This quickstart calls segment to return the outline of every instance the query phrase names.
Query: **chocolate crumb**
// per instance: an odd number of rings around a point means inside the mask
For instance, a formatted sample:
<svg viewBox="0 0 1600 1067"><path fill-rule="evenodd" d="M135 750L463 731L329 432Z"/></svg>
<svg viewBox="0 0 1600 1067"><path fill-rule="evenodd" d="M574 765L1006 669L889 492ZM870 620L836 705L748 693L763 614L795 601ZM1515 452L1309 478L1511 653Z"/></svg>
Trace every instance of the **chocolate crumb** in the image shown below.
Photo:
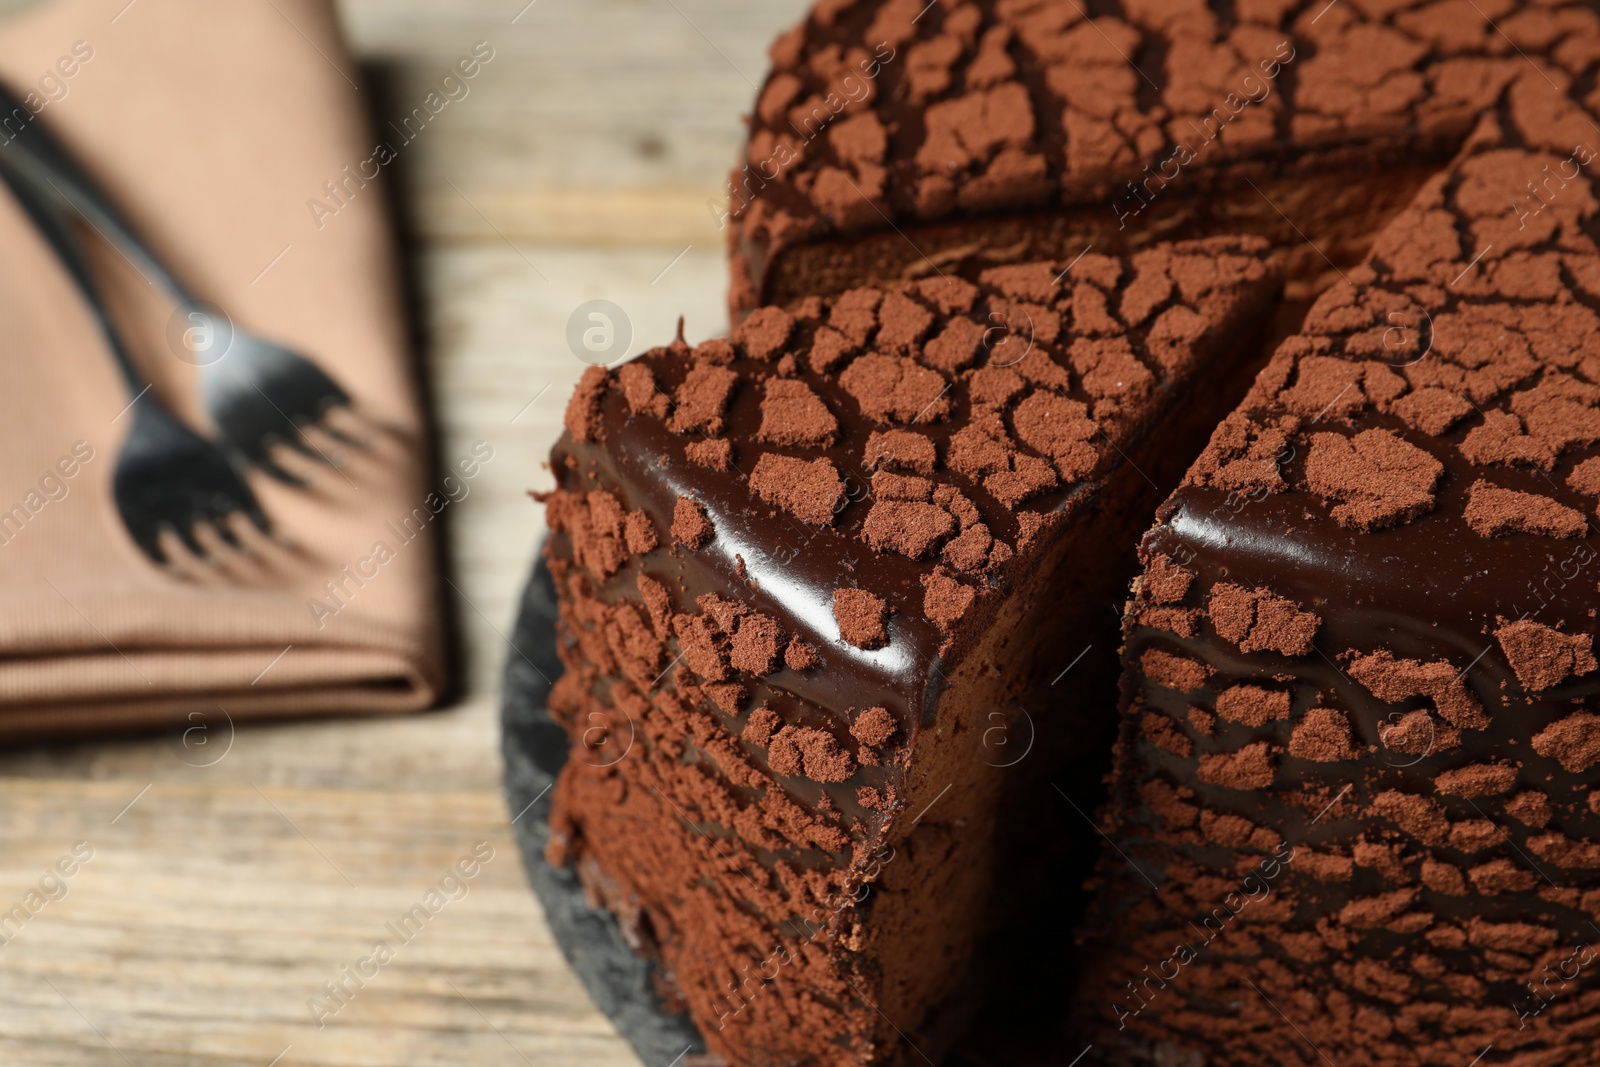
<svg viewBox="0 0 1600 1067"><path fill-rule="evenodd" d="M845 498L845 487L832 463L824 457L809 462L796 458L766 452L758 459L749 479L750 488L761 498L784 509L802 521L816 525L831 525L835 515Z"/></svg>
<svg viewBox="0 0 1600 1067"><path fill-rule="evenodd" d="M777 621L763 614L751 613L740 617L732 636L730 663L736 669L760 676L772 673L776 668L783 632Z"/></svg>
<svg viewBox="0 0 1600 1067"><path fill-rule="evenodd" d="M1435 457L1386 430L1369 429L1350 439L1335 433L1312 434L1305 470L1308 488L1324 498L1341 502L1332 507L1332 516L1339 524L1364 530L1372 530L1406 522L1434 508L1434 489L1445 468Z"/></svg>
<svg viewBox="0 0 1600 1067"><path fill-rule="evenodd" d="M666 423L670 430L683 434L699 431L715 436L722 433L726 406L738 381L738 375L728 368L709 363L699 363L691 368L675 392L675 409Z"/></svg>
<svg viewBox="0 0 1600 1067"><path fill-rule="evenodd" d="M1300 656L1310 652L1320 620L1314 613L1303 611L1290 600L1262 589L1251 590L1231 583L1221 583L1212 588L1208 608L1212 623L1218 634L1237 645L1243 652L1275 651L1287 656Z"/></svg>
<svg viewBox="0 0 1600 1067"><path fill-rule="evenodd" d="M932 574L923 576L924 593L923 608L925 614L947 635L953 633L956 624L965 614L977 597L974 589L956 580L942 571L936 571Z"/></svg>
<svg viewBox="0 0 1600 1067"><path fill-rule="evenodd" d="M864 710L857 716L851 727L851 733L861 744L880 748L896 733L898 726L892 714L885 707L875 706Z"/></svg>
<svg viewBox="0 0 1600 1067"><path fill-rule="evenodd" d="M1519 532L1561 538L1579 537L1585 532L1586 522L1582 514L1541 495L1500 488L1480 479L1471 486L1465 518L1470 528L1482 537L1498 537Z"/></svg>
<svg viewBox="0 0 1600 1067"><path fill-rule="evenodd" d="M784 656L785 665L791 670L802 671L814 669L820 665L820 659L815 648L797 638L792 638L785 649Z"/></svg>
<svg viewBox="0 0 1600 1067"><path fill-rule="evenodd" d="M1403 713L1392 713L1385 722L1378 724L1379 740L1385 748L1404 755L1425 756L1437 750L1452 749L1459 746L1459 731L1439 723L1425 709L1416 709Z"/></svg>
<svg viewBox="0 0 1600 1067"><path fill-rule="evenodd" d="M565 410L563 424L577 442L587 443L602 439L601 405L607 389L608 375L604 368L592 366L584 371Z"/></svg>
<svg viewBox="0 0 1600 1067"><path fill-rule="evenodd" d="M1099 461L1099 449L1091 443L1100 433L1100 429L1088 415L1088 409L1081 402L1041 389L1017 405L1012 417L1017 434L1023 443L1050 457L1062 480L1069 483L1085 478Z"/></svg>
<svg viewBox="0 0 1600 1067"><path fill-rule="evenodd" d="M1441 715L1456 728L1479 730L1487 728L1489 721L1482 707L1465 682L1465 671L1445 659L1426 663L1409 659L1399 659L1386 649L1369 654L1352 656L1348 669L1349 675L1382 700L1395 703L1420 695L1431 698ZM1393 730L1384 734L1384 744L1399 751Z"/></svg>
<svg viewBox="0 0 1600 1067"><path fill-rule="evenodd" d="M1451 896L1465 896L1467 891L1465 880L1458 868L1449 864L1429 859L1424 861L1421 870L1421 880L1426 887L1441 894Z"/></svg>
<svg viewBox="0 0 1600 1067"><path fill-rule="evenodd" d="M1168 631L1185 638L1192 638L1199 635L1202 612L1198 609L1151 607L1143 610L1138 616L1139 625Z"/></svg>
<svg viewBox="0 0 1600 1067"><path fill-rule="evenodd" d="M1513 788L1517 779L1517 768L1513 765L1494 763L1480 763L1466 766L1442 773L1435 778L1435 787L1440 794L1473 798L1502 795Z"/></svg>
<svg viewBox="0 0 1600 1067"><path fill-rule="evenodd" d="M839 588L834 591L832 600L833 612L844 640L864 651L878 648L888 643L886 623L888 611L885 601L867 591L854 588Z"/></svg>
<svg viewBox="0 0 1600 1067"><path fill-rule="evenodd" d="M803 765L800 747L793 736L794 726L783 726L772 735L768 743L769 747L768 758L769 765L774 773L789 776L795 776L802 773Z"/></svg>
<svg viewBox="0 0 1600 1067"><path fill-rule="evenodd" d="M1538 884L1538 877L1532 872L1519 869L1509 859L1501 858L1471 868L1468 872L1468 878L1479 892L1488 895L1518 892L1525 892Z"/></svg>
<svg viewBox="0 0 1600 1067"><path fill-rule="evenodd" d="M892 500L926 502L932 499L934 483L927 478L892 474L886 471L879 471L872 476L871 482L873 496L881 500Z"/></svg>
<svg viewBox="0 0 1600 1067"><path fill-rule="evenodd" d="M761 422L756 434L757 440L789 447L821 448L831 446L838 437L838 422L820 397L806 383L792 379L771 379L766 385L761 405Z"/></svg>
<svg viewBox="0 0 1600 1067"><path fill-rule="evenodd" d="M718 471L726 471L731 466L732 448L730 440L717 438L708 438L686 444L685 449L686 458L691 462L703 467Z"/></svg>
<svg viewBox="0 0 1600 1067"><path fill-rule="evenodd" d="M650 617L652 628L658 638L665 639L670 632L671 613L671 597L665 585L641 572L636 577L636 585L645 604Z"/></svg>
<svg viewBox="0 0 1600 1067"><path fill-rule="evenodd" d="M1543 471L1552 470L1556 459L1554 450L1545 442L1524 433L1522 421L1514 414L1503 411L1489 411L1484 414L1483 422L1468 433L1459 447L1462 454L1473 463L1480 466L1492 464L1530 466Z"/></svg>
<svg viewBox="0 0 1600 1067"><path fill-rule="evenodd" d="M863 463L867 470L890 469L903 469L926 475L934 472L937 457L933 442L923 434L904 430L873 431L869 436L865 448Z"/></svg>
<svg viewBox="0 0 1600 1067"><path fill-rule="evenodd" d="M1290 710L1290 698L1287 692L1269 689L1249 684L1236 684L1218 693L1214 704L1216 713L1220 717L1252 727L1262 727L1272 720L1287 718Z"/></svg>
<svg viewBox="0 0 1600 1067"><path fill-rule="evenodd" d="M1143 739L1182 758L1188 758L1193 752L1193 742L1174 721L1165 715L1152 711L1146 710L1140 719L1140 729Z"/></svg>
<svg viewBox="0 0 1600 1067"><path fill-rule="evenodd" d="M774 360L781 354L793 331L794 321L790 315L780 308L768 306L757 309L749 314L739 326L734 329L731 340L742 348L751 358L764 361Z"/></svg>
<svg viewBox="0 0 1600 1067"><path fill-rule="evenodd" d="M938 335L928 341L923 350L923 359L946 373L955 374L965 369L973 363L982 347L986 331L984 325L969 318L956 318L949 321Z"/></svg>
<svg viewBox="0 0 1600 1067"><path fill-rule="evenodd" d="M1194 579L1194 573L1177 565L1166 554L1155 554L1149 561L1142 580L1144 589L1156 604L1175 604L1183 601Z"/></svg>
<svg viewBox="0 0 1600 1067"><path fill-rule="evenodd" d="M1156 685L1181 692L1191 692L1203 686L1210 673L1210 669L1200 662L1157 649L1151 649L1144 652L1140 660L1140 668L1147 679Z"/></svg>
<svg viewBox="0 0 1600 1067"><path fill-rule="evenodd" d="M1580 462L1567 477L1567 484L1578 492L1589 496L1600 497L1600 456Z"/></svg>
<svg viewBox="0 0 1600 1067"><path fill-rule="evenodd" d="M741 713L747 694L742 686L733 682L709 683L702 686L703 690L719 708L728 714L736 716Z"/></svg>
<svg viewBox="0 0 1600 1067"><path fill-rule="evenodd" d="M698 549L714 536L714 529L703 507L696 501L689 497L679 496L676 501L674 512L674 519L671 531L674 541L691 549Z"/></svg>
<svg viewBox="0 0 1600 1067"><path fill-rule="evenodd" d="M870 353L852 362L839 376L839 383L857 402L863 414L881 424L935 422L947 416L951 410L951 401L946 395L949 385L942 375L907 358Z"/></svg>
<svg viewBox="0 0 1600 1067"><path fill-rule="evenodd" d="M933 504L909 501L880 499L873 504L862 527L862 537L876 552L893 551L914 560L929 556L956 531L956 519L945 510Z"/></svg>
<svg viewBox="0 0 1600 1067"><path fill-rule="evenodd" d="M1357 753L1353 744L1348 717L1339 710L1323 707L1314 707L1306 710L1291 734L1288 751L1291 756L1318 762L1333 762L1355 758Z"/></svg>
<svg viewBox="0 0 1600 1067"><path fill-rule="evenodd" d="M975 523L946 544L942 552L942 559L956 570L970 574L980 573L988 566L994 541L985 523Z"/></svg>
<svg viewBox="0 0 1600 1067"><path fill-rule="evenodd" d="M763 704L752 711L741 734L742 739L755 745L765 747L770 744L773 734L782 725L780 717L767 705Z"/></svg>
<svg viewBox="0 0 1600 1067"><path fill-rule="evenodd" d="M890 807L890 803L880 791L874 787L863 786L858 789L856 795L858 803L865 808L872 810L886 810Z"/></svg>
<svg viewBox="0 0 1600 1067"><path fill-rule="evenodd" d="M1245 746L1236 752L1220 754L1204 754L1199 757L1198 777L1201 781L1233 789L1262 789L1271 785L1276 774L1270 745L1264 741Z"/></svg>
<svg viewBox="0 0 1600 1067"><path fill-rule="evenodd" d="M890 291L885 294L878 310L879 330L876 343L884 349L897 352L910 351L926 334L934 322L934 315L914 299L897 292Z"/></svg>
<svg viewBox="0 0 1600 1067"><path fill-rule="evenodd" d="M705 616L679 614L674 616L673 625L688 668L708 682L720 682L728 677L728 669L710 622Z"/></svg>
<svg viewBox="0 0 1600 1067"><path fill-rule="evenodd" d="M1448 389L1428 387L1416 390L1390 403L1387 408L1413 427L1428 435L1436 437L1443 435L1456 423L1473 412L1473 407L1465 398Z"/></svg>
<svg viewBox="0 0 1600 1067"><path fill-rule="evenodd" d="M658 536L654 525L646 513L641 510L628 513L625 522L625 540L630 551L637 555L642 555L654 550L659 544Z"/></svg>
<svg viewBox="0 0 1600 1067"><path fill-rule="evenodd" d="M855 760L842 748L832 734L815 728L784 726L771 739L769 750L769 765L778 773L792 776L802 774L818 783L845 782L856 770Z"/></svg>
<svg viewBox="0 0 1600 1067"><path fill-rule="evenodd" d="M653 374L644 362L634 361L623 365L617 372L617 379L632 415L647 415L659 419L666 417L670 404L669 398L659 391Z"/></svg>
<svg viewBox="0 0 1600 1067"><path fill-rule="evenodd" d="M1582 773L1600 762L1600 716L1587 712L1577 712L1552 724L1533 738L1532 746L1539 755L1556 760L1569 773Z"/></svg>
<svg viewBox="0 0 1600 1067"><path fill-rule="evenodd" d="M1520 683L1531 692L1541 692L1562 683L1570 676L1587 674L1598 667L1592 649L1593 634L1564 634L1554 628L1529 620L1501 622L1494 634Z"/></svg>
<svg viewBox="0 0 1600 1067"><path fill-rule="evenodd" d="M1554 809L1548 797L1541 792L1530 790L1518 794L1507 802L1504 809L1509 816L1530 827L1541 828L1548 824L1554 815Z"/></svg>

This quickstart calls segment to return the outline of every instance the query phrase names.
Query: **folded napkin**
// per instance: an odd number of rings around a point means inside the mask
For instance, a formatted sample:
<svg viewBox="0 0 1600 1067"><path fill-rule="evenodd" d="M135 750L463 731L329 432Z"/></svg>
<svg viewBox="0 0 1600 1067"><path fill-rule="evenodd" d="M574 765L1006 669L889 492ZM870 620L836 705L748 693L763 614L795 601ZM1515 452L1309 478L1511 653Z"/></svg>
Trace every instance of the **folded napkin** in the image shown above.
<svg viewBox="0 0 1600 1067"><path fill-rule="evenodd" d="M110 491L130 400L80 294L7 191L0 187L0 739L70 735L228 718L416 710L432 705L443 686L436 529L484 456L431 476L399 295L397 261L379 181L360 179L361 164L374 156L356 76L329 5L316 0L68 0L39 9L0 30L0 76L95 176L173 272L241 325L310 356L347 389L372 448L352 451L343 470L322 467L307 490L248 475L278 535L214 567L191 559L179 568L160 568L141 553L121 525ZM194 366L174 355L183 325L163 296L115 251L90 241L98 277L154 390L189 425L206 433Z"/></svg>

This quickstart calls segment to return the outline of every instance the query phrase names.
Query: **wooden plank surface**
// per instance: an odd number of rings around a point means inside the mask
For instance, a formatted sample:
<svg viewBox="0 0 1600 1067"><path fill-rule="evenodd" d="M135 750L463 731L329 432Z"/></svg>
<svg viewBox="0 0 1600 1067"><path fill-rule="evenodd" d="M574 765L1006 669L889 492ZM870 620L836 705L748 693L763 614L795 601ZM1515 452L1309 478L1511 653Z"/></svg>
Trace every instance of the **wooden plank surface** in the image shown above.
<svg viewBox="0 0 1600 1067"><path fill-rule="evenodd" d="M479 40L496 50L468 97L452 104L396 162L405 215L421 242L413 254L443 461L487 440L496 451L449 529L465 656L465 691L456 706L422 716L238 727L224 756L185 749L170 736L0 751L0 913L38 893L48 902L20 929L1 925L0 1064L151 1067L637 1064L559 957L519 867L500 790L496 693L515 604L542 522L524 491L549 484L541 465L558 430L566 393L585 366L567 349L566 321L580 302L602 297L624 308L638 349L669 339L681 313L692 341L724 330L725 262L708 202L718 197L773 36L802 12L797 0L536 0L344 0L341 13L363 70L374 78L388 113L402 113ZM388 929L480 843L493 857L404 944ZM371 956L378 940L394 952L334 1015L314 1010L324 986ZM59 883L46 877L81 842L93 855ZM29 0L0 0L0 14L29 7Z"/></svg>

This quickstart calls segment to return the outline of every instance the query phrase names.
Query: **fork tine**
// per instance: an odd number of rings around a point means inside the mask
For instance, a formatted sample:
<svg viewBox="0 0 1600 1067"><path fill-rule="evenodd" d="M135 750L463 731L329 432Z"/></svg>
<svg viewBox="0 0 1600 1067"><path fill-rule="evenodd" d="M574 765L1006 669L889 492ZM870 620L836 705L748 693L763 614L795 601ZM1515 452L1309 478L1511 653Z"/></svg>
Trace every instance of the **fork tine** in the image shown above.
<svg viewBox="0 0 1600 1067"><path fill-rule="evenodd" d="M220 540L229 547L236 550L241 549L241 544L238 536L230 522L232 512L226 512L212 517L208 525L213 529Z"/></svg>
<svg viewBox="0 0 1600 1067"><path fill-rule="evenodd" d="M252 500L239 510L260 533L270 536L272 528L270 521L258 502Z"/></svg>
<svg viewBox="0 0 1600 1067"><path fill-rule="evenodd" d="M262 471L280 482L300 488L304 488L310 484L308 480L287 470L264 454L256 463ZM259 520L256 525L262 526Z"/></svg>
<svg viewBox="0 0 1600 1067"><path fill-rule="evenodd" d="M133 534L134 541L141 551L157 565L166 565L168 561L166 554L160 543L160 528L142 528L136 531L132 529L132 525L126 522L126 515L124 524L129 526L129 532Z"/></svg>
<svg viewBox="0 0 1600 1067"><path fill-rule="evenodd" d="M304 428L297 427L295 434L291 437L286 439L280 439L278 443L290 448L311 460L331 466L337 466L326 454L314 446L305 435Z"/></svg>
<svg viewBox="0 0 1600 1067"><path fill-rule="evenodd" d="M316 425L321 431L340 443L365 450L371 447L370 441L365 438L357 437L338 428L326 421L319 421Z"/></svg>
<svg viewBox="0 0 1600 1067"><path fill-rule="evenodd" d="M198 539L195 532L195 525L189 524L183 524L176 527L174 531L187 549L199 560L207 561L210 557Z"/></svg>

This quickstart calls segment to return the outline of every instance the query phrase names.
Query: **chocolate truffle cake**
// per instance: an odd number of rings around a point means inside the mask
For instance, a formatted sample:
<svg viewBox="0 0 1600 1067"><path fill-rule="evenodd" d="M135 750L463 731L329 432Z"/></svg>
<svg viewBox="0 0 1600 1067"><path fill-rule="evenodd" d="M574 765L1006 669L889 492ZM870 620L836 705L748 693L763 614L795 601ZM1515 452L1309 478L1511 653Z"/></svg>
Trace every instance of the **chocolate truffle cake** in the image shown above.
<svg viewBox="0 0 1600 1067"><path fill-rule="evenodd" d="M773 69L755 105L747 151L728 183L734 319L764 303L790 307L810 295L836 295L849 287L930 276L965 262L997 264L1074 256L1087 245L1110 255L1181 237L1252 233L1271 240L1287 271L1292 297L1314 296L1364 256L1372 238L1453 155L1479 116L1493 109L1509 81L1529 70L1525 55L1550 56L1557 80L1586 77L1598 21L1592 8L1581 4L1306 0L1131 0L1122 4L1060 0L823 0L771 49Z"/></svg>
<svg viewBox="0 0 1600 1067"><path fill-rule="evenodd" d="M1600 19L1592 5L1434 0L1130 0L825 0L776 44L727 209L734 336L691 348L680 341L581 382L554 457L547 554L560 596L565 673L551 701L574 743L557 788L549 861L573 867L717 1053L735 1065L936 1062L973 1005L983 942L1029 894L1041 775L1081 760L1058 784L1116 755L1100 829L1107 835L1062 1062L1234 1067L1283 1063L1599 1065L1600 906L1600 669L1593 646L1600 592L1594 535L1600 488L1600 204L1588 178L1600 139ZM1143 569L1123 622L1123 700L1107 691L1111 648L1138 530L1187 467L1138 552ZM1038 756L1021 767L986 745L1022 721ZM1238 410L1262 335L1287 338Z"/></svg>
<svg viewBox="0 0 1600 1067"><path fill-rule="evenodd" d="M574 865L594 902L611 910L636 951L656 961L663 994L689 1012L712 1051L739 1065L903 1063L941 1055L973 999L957 996L981 940L1018 894L996 890L1008 851L1038 820L1005 808L1022 777L1052 763L1039 756L1021 767L994 732L1025 717L1037 752L1109 751L1114 695L1087 664L1054 689L1048 715L1040 695L1087 643L1111 648L1138 531L1215 423L1280 286L1259 240L1221 238L1155 247L1126 259L1096 256L987 269L969 281L953 275L756 311L728 339L659 348L615 370L589 369L571 401L552 463L559 487L547 496L548 560L559 596L564 673L550 701L574 746L556 789L549 862Z"/></svg>
<svg viewBox="0 0 1600 1067"><path fill-rule="evenodd" d="M1600 1061L1600 676L1594 646L1600 591L1596 504L1600 494L1600 260L1591 174L1597 128L1587 105L1600 36L1593 34L1521 69L1457 158L1379 238L1368 260L1328 291L1216 433L1141 545L1144 568L1126 617L1124 707L1098 904L1084 926L1089 963L1076 1001L1081 1034L1112 1062L1253 1067L1288 1064L1594 1064ZM1546 23L1594 27L1588 10Z"/></svg>

